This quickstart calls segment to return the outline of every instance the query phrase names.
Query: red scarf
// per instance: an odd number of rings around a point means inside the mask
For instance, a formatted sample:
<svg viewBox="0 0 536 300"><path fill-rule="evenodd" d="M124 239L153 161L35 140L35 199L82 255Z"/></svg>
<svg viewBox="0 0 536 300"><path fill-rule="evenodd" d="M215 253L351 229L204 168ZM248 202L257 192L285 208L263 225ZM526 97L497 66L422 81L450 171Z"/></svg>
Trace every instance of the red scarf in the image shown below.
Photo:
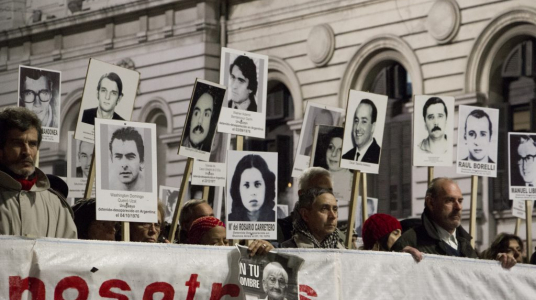
<svg viewBox="0 0 536 300"><path fill-rule="evenodd" d="M13 178L16 180L22 185L22 190L28 191L33 187L37 180L37 176L33 176L33 178L29 179L23 179Z"/></svg>

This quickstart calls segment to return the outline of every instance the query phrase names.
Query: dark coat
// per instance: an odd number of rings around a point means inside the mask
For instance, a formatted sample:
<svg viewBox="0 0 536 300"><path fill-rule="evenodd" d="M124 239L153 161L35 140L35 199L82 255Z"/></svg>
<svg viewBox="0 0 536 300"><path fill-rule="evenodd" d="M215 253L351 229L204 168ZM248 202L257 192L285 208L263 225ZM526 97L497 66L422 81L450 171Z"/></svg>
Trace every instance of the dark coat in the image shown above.
<svg viewBox="0 0 536 300"><path fill-rule="evenodd" d="M392 247L391 250L400 252L406 246L410 246L415 248L424 253L442 255L447 255L447 247L451 247L440 239L434 224L428 217L426 209L422 216L422 225L416 227L405 232L395 243ZM456 236L461 257L478 258L476 251L472 247L470 243L472 238L460 225L456 230Z"/></svg>
<svg viewBox="0 0 536 300"><path fill-rule="evenodd" d="M255 100L250 99L250 104L247 108L247 111L257 112L257 105ZM228 107L231 108L232 108L232 100L229 100L228 103Z"/></svg>
<svg viewBox="0 0 536 300"><path fill-rule="evenodd" d="M378 164L379 163L381 147L378 145L374 138L373 137L373 141L361 160L363 162ZM354 148L350 150L342 156L343 159L350 160L354 160L355 155L358 147L354 147Z"/></svg>
<svg viewBox="0 0 536 300"><path fill-rule="evenodd" d="M94 121L97 116L97 106L96 108L88 109L84 110L82 118L82 122L88 124L94 125ZM113 118L115 120L125 120L115 112L114 111Z"/></svg>

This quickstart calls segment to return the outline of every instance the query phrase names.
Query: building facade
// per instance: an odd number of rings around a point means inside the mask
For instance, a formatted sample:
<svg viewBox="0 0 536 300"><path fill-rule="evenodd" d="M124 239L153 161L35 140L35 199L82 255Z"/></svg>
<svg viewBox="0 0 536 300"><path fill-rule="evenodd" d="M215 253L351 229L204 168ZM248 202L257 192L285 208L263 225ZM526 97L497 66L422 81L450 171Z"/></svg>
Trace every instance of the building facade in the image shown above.
<svg viewBox="0 0 536 300"><path fill-rule="evenodd" d="M133 68L141 73L141 80L132 120L158 124L158 181L160 185L179 186L186 159L176 155L195 77L219 82L220 47L224 46L269 56L267 123L267 136L265 140L246 139L245 149L279 152L279 202L291 205L296 201L297 181L289 176L298 140L305 106L308 101L345 108L349 88L388 95L389 103L379 175L367 175L367 195L379 198L379 212L389 213L399 218L418 217L423 210L428 171L426 167L413 167L411 162L413 94L454 96L457 104L500 108L500 141L506 141L507 131L535 132L535 75L536 2L529 0L500 1L496 0L265 0L259 1L237 0L162 0L158 1L134 0L1 0L0 9L0 106L14 105L17 100L17 77L19 64L62 71L61 135L64 141L68 130L74 130L89 57ZM515 222L508 197L507 142L499 142L498 178L478 178L477 248L487 247L498 232L514 232ZM39 163L46 172L64 175L67 144L43 144ZM464 226L468 225L471 176L457 175L454 163L452 167L436 167L433 174L457 178L464 195ZM524 224L518 235L526 237Z"/></svg>

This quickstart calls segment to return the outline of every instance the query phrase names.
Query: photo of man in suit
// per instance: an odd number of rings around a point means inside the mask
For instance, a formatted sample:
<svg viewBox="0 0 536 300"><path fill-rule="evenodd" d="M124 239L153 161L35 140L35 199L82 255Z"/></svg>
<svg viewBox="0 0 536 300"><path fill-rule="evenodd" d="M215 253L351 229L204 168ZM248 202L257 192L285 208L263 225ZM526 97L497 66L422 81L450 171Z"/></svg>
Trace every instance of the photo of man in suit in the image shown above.
<svg viewBox="0 0 536 300"><path fill-rule="evenodd" d="M536 155L536 142L535 140L536 136L523 134L521 135L510 135L511 175L511 186L529 186L531 187L536 186L536 165L535 161Z"/></svg>
<svg viewBox="0 0 536 300"><path fill-rule="evenodd" d="M76 178L88 178L89 171L91 163L93 157L94 145L87 142L82 141L78 141L78 151L77 156L79 165L76 169Z"/></svg>
<svg viewBox="0 0 536 300"><path fill-rule="evenodd" d="M59 103L60 99L59 90L59 80L60 76L58 72L49 71L45 70L20 66L19 107L25 107L36 114L40 120L43 127L47 127L58 128L59 124Z"/></svg>
<svg viewBox="0 0 536 300"><path fill-rule="evenodd" d="M431 97L425 102L423 109L423 116L425 123L426 130L428 131L428 137L422 140L422 141L418 146L421 151L428 154L445 154L451 146L448 142L445 132L447 124L448 112L445 102L440 97Z"/></svg>
<svg viewBox="0 0 536 300"><path fill-rule="evenodd" d="M257 68L253 60L247 56L239 55L231 65L229 70L230 74L228 89L231 98L228 102L228 107L236 109L257 112L257 107L256 96L258 85L257 72Z"/></svg>
<svg viewBox="0 0 536 300"><path fill-rule="evenodd" d="M84 110L82 118L82 122L87 124L94 125L95 118L121 120L125 119L116 113L115 109L117 105L123 97L123 84L121 78L114 72L103 74L98 82L97 89L97 99L99 104L98 107Z"/></svg>
<svg viewBox="0 0 536 300"><path fill-rule="evenodd" d="M488 114L483 109L476 109L471 111L467 117L465 122L464 133L464 139L470 155L461 160L466 161L470 161L491 163L495 163L489 156L490 145L492 134L492 123Z"/></svg>
<svg viewBox="0 0 536 300"><path fill-rule="evenodd" d="M352 131L352 141L354 147L343 155L342 159L378 164L379 162L381 148L373 137L378 112L374 103L369 99L363 99L357 107L354 115Z"/></svg>

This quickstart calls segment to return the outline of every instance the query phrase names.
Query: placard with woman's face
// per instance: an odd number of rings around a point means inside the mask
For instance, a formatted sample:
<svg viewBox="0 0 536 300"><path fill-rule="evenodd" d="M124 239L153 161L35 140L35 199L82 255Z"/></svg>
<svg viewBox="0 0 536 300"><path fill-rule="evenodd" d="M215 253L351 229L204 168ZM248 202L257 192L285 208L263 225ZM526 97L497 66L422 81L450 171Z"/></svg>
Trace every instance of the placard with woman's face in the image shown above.
<svg viewBox="0 0 536 300"><path fill-rule="evenodd" d="M232 239L273 239L277 238L276 222L277 184L277 153L271 152L236 151L229 151L227 169L227 203L226 207L227 211L227 238Z"/></svg>

